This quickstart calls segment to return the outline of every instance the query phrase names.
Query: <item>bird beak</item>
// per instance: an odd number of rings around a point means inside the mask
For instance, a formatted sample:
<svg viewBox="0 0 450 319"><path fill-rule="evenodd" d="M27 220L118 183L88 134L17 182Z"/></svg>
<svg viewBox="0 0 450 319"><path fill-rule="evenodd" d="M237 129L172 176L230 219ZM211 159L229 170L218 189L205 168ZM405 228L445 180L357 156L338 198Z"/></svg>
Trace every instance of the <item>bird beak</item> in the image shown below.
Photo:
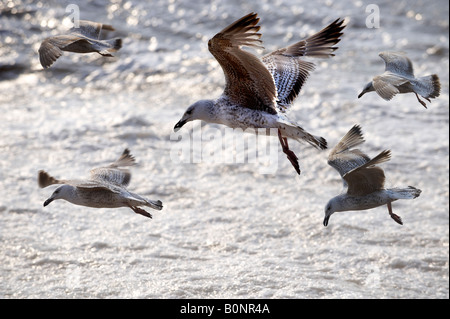
<svg viewBox="0 0 450 319"><path fill-rule="evenodd" d="M330 216L325 216L323 223L323 224L325 227L329 224L328 223Z"/></svg>
<svg viewBox="0 0 450 319"><path fill-rule="evenodd" d="M362 97L365 93L365 91L363 91L358 95L358 99Z"/></svg>
<svg viewBox="0 0 450 319"><path fill-rule="evenodd" d="M51 203L54 199L55 198L50 198L46 200L43 205L45 207Z"/></svg>
<svg viewBox="0 0 450 319"><path fill-rule="evenodd" d="M185 120L180 120L174 127L174 131L177 132L181 127L185 125L187 121Z"/></svg>

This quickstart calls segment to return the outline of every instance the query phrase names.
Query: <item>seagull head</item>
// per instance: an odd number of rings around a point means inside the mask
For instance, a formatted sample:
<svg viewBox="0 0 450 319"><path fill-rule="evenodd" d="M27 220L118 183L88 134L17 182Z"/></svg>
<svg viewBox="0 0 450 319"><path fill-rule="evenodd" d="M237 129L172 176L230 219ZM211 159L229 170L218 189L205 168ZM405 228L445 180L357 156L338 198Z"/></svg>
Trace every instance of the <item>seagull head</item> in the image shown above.
<svg viewBox="0 0 450 319"><path fill-rule="evenodd" d="M189 106L178 123L174 127L174 131L176 132L183 126L188 122L195 120L203 120L207 122L211 122L213 113L214 103L212 100L201 100Z"/></svg>
<svg viewBox="0 0 450 319"><path fill-rule="evenodd" d="M367 83L363 89L363 90L358 96L358 98L361 98L364 94L369 92L374 91L373 84L372 80L371 82Z"/></svg>
<svg viewBox="0 0 450 319"><path fill-rule="evenodd" d="M70 194L73 190L73 186L69 185L62 185L58 187L49 198L45 201L43 205L44 207L48 205L55 200L60 199L65 199L69 198Z"/></svg>
<svg viewBox="0 0 450 319"><path fill-rule="evenodd" d="M336 211L334 207L333 202L331 199L327 204L325 208L325 217L323 223L324 226L327 226L329 221L330 216Z"/></svg>

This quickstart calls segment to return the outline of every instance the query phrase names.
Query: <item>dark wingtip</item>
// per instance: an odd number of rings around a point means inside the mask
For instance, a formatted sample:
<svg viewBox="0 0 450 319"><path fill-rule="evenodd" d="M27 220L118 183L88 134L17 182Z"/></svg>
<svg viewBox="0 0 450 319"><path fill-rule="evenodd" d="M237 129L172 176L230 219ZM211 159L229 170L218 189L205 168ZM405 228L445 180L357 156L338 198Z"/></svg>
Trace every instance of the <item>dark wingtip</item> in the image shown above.
<svg viewBox="0 0 450 319"><path fill-rule="evenodd" d="M42 170L41 169L38 173L38 184L40 188L44 188L50 185L56 184L60 182L53 177L49 175L46 171Z"/></svg>
<svg viewBox="0 0 450 319"><path fill-rule="evenodd" d="M328 144L325 138L321 137L320 140L320 147L323 151L324 150L328 148Z"/></svg>
<svg viewBox="0 0 450 319"><path fill-rule="evenodd" d="M122 48L122 40L121 38L117 38L116 40L115 38L114 44L113 46L115 50L118 50Z"/></svg>

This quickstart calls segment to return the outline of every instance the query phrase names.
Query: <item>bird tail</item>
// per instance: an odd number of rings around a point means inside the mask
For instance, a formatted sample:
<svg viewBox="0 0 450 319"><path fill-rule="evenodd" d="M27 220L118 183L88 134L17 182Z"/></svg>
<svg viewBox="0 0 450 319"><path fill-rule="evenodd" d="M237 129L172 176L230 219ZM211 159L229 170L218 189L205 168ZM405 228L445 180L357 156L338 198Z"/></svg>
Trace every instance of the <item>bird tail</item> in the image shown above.
<svg viewBox="0 0 450 319"><path fill-rule="evenodd" d="M163 207L163 205L161 201L159 200L150 200L146 199L146 206L150 207L157 210L161 210Z"/></svg>
<svg viewBox="0 0 450 319"><path fill-rule="evenodd" d="M438 75L434 74L418 78L418 80L413 82L414 87L416 92L425 98L429 100L431 98L435 98L439 96L440 94L441 87L440 82Z"/></svg>
<svg viewBox="0 0 450 319"><path fill-rule="evenodd" d="M114 48L110 49L111 52L115 52L119 50L120 48L121 50L122 44L122 39L118 38L114 38L116 39L109 40L109 42L112 46Z"/></svg>
<svg viewBox="0 0 450 319"><path fill-rule="evenodd" d="M407 188L395 188L389 189L392 193L392 198L393 200L402 199L412 199L416 198L421 194L421 190L416 188L412 186L408 186Z"/></svg>
<svg viewBox="0 0 450 319"><path fill-rule="evenodd" d="M109 57L113 56L112 53L117 52L122 46L122 39L118 38L114 38L116 39L104 40L111 46L99 52L101 55L105 56L109 56Z"/></svg>
<svg viewBox="0 0 450 319"><path fill-rule="evenodd" d="M313 135L309 133L297 124L291 123L290 124L282 125L278 128L281 130L282 136L292 138L300 142L305 141L314 147L323 150L327 148L327 141L322 137Z"/></svg>

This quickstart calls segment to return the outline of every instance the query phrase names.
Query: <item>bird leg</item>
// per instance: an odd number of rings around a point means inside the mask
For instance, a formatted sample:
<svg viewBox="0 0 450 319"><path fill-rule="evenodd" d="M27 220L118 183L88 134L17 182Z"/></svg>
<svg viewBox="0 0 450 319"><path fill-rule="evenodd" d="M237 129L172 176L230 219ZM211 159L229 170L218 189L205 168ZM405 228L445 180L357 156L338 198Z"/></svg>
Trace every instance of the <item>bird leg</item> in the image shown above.
<svg viewBox="0 0 450 319"><path fill-rule="evenodd" d="M417 93L414 92L419 102L426 108L427 108L427 107L424 101L420 100L420 99Z"/></svg>
<svg viewBox="0 0 450 319"><path fill-rule="evenodd" d="M152 215L146 211L136 206L134 206L128 205L135 213L140 214L146 217L151 218L152 218Z"/></svg>
<svg viewBox="0 0 450 319"><path fill-rule="evenodd" d="M397 215L392 212L392 206L390 201L389 203L387 203L388 210L391 217L392 219L393 217L394 221L401 225L403 225L403 223L401 217Z"/></svg>
<svg viewBox="0 0 450 319"><path fill-rule="evenodd" d="M280 143L284 152L298 174L300 175L301 171L299 166L298 159L294 152L289 149L287 138L282 137L280 129L278 129L278 135Z"/></svg>

